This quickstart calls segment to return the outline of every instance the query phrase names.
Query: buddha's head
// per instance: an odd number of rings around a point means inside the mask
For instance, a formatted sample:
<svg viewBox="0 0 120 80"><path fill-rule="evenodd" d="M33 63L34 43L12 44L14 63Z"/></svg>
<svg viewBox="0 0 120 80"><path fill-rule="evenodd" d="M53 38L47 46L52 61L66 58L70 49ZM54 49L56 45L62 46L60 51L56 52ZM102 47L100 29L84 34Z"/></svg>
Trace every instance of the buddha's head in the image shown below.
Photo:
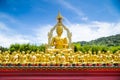
<svg viewBox="0 0 120 80"><path fill-rule="evenodd" d="M58 25L56 29L56 32L58 36L61 36L63 32L63 27L60 25Z"/></svg>

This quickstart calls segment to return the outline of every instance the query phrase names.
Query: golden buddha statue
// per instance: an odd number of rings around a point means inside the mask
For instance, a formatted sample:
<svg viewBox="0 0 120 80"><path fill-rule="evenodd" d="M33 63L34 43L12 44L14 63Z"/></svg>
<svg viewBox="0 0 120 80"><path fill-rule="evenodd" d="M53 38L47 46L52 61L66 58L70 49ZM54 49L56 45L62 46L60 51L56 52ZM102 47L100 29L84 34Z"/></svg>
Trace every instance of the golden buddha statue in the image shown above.
<svg viewBox="0 0 120 80"><path fill-rule="evenodd" d="M42 64L46 64L46 55L43 53L42 52L41 58L41 62Z"/></svg>
<svg viewBox="0 0 120 80"><path fill-rule="evenodd" d="M56 64L60 64L60 60L61 54L56 54L55 60L56 58L55 62L56 60Z"/></svg>
<svg viewBox="0 0 120 80"><path fill-rule="evenodd" d="M55 49L61 49L68 48L68 45L67 38L62 38L61 36L63 32L63 28L60 24L58 27L57 25L56 32L57 32L57 36L53 37L51 43L51 45L55 47Z"/></svg>
<svg viewBox="0 0 120 80"><path fill-rule="evenodd" d="M2 63L3 59L2 52L0 49L0 63Z"/></svg>
<svg viewBox="0 0 120 80"><path fill-rule="evenodd" d="M39 63L40 61L40 56L41 56L39 51L37 49L36 55L35 53L36 57L36 62Z"/></svg>
<svg viewBox="0 0 120 80"><path fill-rule="evenodd" d="M24 50L23 52L22 50L21 57L20 63L22 64L25 64L27 61L27 57Z"/></svg>
<svg viewBox="0 0 120 80"><path fill-rule="evenodd" d="M50 59L49 57L50 61L51 64L56 64L56 63L55 59L56 61L55 54L51 54Z"/></svg>
<svg viewBox="0 0 120 80"><path fill-rule="evenodd" d="M13 63L19 63L19 53L18 52L14 52L14 54L12 56Z"/></svg>
<svg viewBox="0 0 120 80"><path fill-rule="evenodd" d="M5 51L3 55L3 59L4 57L3 62L4 63L9 63L10 59L10 53L7 51Z"/></svg>
<svg viewBox="0 0 120 80"><path fill-rule="evenodd" d="M30 50L26 51L26 62L27 62L31 61L29 60L30 56L30 51L28 51Z"/></svg>
<svg viewBox="0 0 120 80"><path fill-rule="evenodd" d="M36 63L37 58L35 54L36 53L32 51L30 55L30 59L29 59L31 63L34 63L32 64ZM26 57L27 57L27 56L26 55Z"/></svg>
<svg viewBox="0 0 120 80"><path fill-rule="evenodd" d="M62 38L63 28L62 21L62 17L59 12L57 19L58 19L58 25L56 26L56 30L57 36L53 37L50 44L52 47L53 45L55 49L61 49L68 48L68 44L66 36L65 38Z"/></svg>
<svg viewBox="0 0 120 80"><path fill-rule="evenodd" d="M62 24L62 17L60 13L58 13L57 19L58 21L56 25L49 31L51 32L48 32L48 44L46 49L46 53L54 52L52 53L54 53L62 51L65 53L72 51L73 51L71 43L71 38L72 34L70 33L69 29ZM67 34L67 37L62 37L63 30L66 30ZM56 30L57 35L55 36L53 36L53 31Z"/></svg>

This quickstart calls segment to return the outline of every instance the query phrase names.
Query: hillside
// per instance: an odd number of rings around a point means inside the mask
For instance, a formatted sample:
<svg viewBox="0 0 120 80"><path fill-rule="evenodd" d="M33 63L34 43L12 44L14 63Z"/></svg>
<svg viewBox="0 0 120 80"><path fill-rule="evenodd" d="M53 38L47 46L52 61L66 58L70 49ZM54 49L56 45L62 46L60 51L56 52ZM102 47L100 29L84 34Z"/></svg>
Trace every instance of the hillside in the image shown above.
<svg viewBox="0 0 120 80"><path fill-rule="evenodd" d="M100 45L113 46L120 46L120 34L116 34L118 35L112 35L112 36L97 38L99 39L88 41L90 42L82 41L80 42L82 46L83 45L87 45L85 44L94 45Z"/></svg>

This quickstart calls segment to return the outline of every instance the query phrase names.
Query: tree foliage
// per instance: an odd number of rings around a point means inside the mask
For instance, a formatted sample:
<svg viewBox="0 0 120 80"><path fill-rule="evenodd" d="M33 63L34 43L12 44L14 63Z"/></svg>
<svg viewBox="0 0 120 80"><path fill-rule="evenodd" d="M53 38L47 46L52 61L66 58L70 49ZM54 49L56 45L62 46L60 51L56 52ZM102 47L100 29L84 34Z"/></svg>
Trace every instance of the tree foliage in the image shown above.
<svg viewBox="0 0 120 80"><path fill-rule="evenodd" d="M3 51L7 51L9 49L1 46L0 45L0 50Z"/></svg>
<svg viewBox="0 0 120 80"><path fill-rule="evenodd" d="M120 50L120 34L116 34L118 35L115 35L107 37L97 38L99 39L93 40L88 42L84 41L73 43L75 44L74 47L75 45L74 50L75 52L79 50L83 52L89 51L89 50L93 52L103 51L104 52L108 51L108 50L114 53L118 50ZM77 47L80 46L79 48Z"/></svg>
<svg viewBox="0 0 120 80"><path fill-rule="evenodd" d="M10 48L9 49L11 52L19 50L20 51L28 51L26 50L33 51L37 51L37 50L41 51L45 51L45 45L43 44L38 46L33 44L14 44L10 45Z"/></svg>

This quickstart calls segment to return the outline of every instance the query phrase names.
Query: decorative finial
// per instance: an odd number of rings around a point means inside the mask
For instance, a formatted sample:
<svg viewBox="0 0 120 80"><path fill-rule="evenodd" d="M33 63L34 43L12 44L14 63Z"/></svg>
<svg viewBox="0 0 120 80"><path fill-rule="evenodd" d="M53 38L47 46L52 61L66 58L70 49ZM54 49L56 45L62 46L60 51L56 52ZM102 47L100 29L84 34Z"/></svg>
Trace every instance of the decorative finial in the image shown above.
<svg viewBox="0 0 120 80"><path fill-rule="evenodd" d="M62 20L63 17L62 16L59 11L58 14L57 18L59 21Z"/></svg>

